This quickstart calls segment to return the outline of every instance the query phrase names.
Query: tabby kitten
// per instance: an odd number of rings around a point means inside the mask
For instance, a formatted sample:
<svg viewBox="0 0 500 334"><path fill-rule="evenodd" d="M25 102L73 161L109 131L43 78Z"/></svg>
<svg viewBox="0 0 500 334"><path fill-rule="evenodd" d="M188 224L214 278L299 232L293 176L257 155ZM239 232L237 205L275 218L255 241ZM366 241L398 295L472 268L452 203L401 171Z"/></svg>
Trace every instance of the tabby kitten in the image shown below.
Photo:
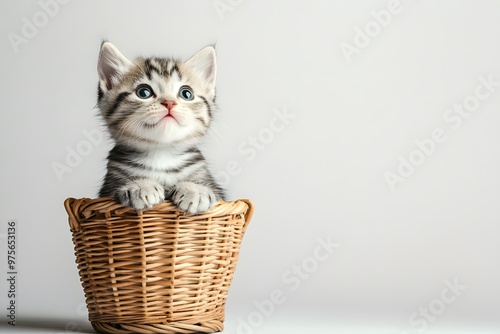
<svg viewBox="0 0 500 334"><path fill-rule="evenodd" d="M115 145L108 155L107 172L98 196L105 197L114 197L124 205L140 210L148 209L168 198L180 209L189 213L195 214L208 210L219 200L224 199L224 193L208 170L207 163L196 145L206 133L212 120L212 114L215 109L215 92L216 62L215 51L212 46L206 46L185 62L169 58L138 58L132 61L123 56L115 46L105 41L101 46L98 62L99 85L98 90L98 106Z"/></svg>

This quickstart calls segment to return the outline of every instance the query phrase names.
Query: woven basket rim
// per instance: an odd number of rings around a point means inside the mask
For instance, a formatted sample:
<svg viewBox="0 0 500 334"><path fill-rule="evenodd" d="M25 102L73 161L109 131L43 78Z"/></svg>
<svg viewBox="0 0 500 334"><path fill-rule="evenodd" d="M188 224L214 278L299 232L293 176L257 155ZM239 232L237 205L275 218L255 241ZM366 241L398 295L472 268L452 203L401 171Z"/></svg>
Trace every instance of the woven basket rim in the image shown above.
<svg viewBox="0 0 500 334"><path fill-rule="evenodd" d="M151 214L155 214L169 212L175 212L178 216L186 219L193 218L200 220L210 217L218 216L231 213L240 212L244 212L246 217L246 227L251 219L254 211L253 204L249 199L239 199L231 201L218 201L212 208L205 212L198 214L191 214L184 212L179 209L170 201L166 200L150 209L146 210L137 210L123 205L115 199L111 197L89 198L85 197L81 198L77 198L69 197L63 202L68 215L71 230L79 229L79 222L83 219L87 218L92 212L98 211L104 213L113 211L121 214L142 216Z"/></svg>

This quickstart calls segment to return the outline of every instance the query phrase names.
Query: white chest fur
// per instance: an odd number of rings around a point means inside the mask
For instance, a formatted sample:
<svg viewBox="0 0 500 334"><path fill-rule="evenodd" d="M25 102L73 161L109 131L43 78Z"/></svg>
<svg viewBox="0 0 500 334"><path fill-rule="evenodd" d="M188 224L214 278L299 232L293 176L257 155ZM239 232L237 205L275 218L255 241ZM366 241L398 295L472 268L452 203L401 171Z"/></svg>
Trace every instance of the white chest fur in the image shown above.
<svg viewBox="0 0 500 334"><path fill-rule="evenodd" d="M186 176L193 172L194 169L199 168L199 163L193 164L188 163L198 154L193 152L184 152L164 150L156 149L158 150L150 150L132 160L138 166L143 166L146 168L136 167L132 168L135 175L155 180L166 186L171 186L186 178ZM200 163L204 163L202 160Z"/></svg>

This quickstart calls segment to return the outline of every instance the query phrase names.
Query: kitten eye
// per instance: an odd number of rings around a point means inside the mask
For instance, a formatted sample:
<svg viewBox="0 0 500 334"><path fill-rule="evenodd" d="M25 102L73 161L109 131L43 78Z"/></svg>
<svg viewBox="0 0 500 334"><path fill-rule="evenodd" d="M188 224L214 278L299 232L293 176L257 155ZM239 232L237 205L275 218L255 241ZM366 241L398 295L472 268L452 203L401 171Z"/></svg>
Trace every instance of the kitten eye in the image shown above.
<svg viewBox="0 0 500 334"><path fill-rule="evenodd" d="M139 85L135 92L138 97L142 99L147 99L153 96L154 95L153 91L151 87L147 85Z"/></svg>
<svg viewBox="0 0 500 334"><path fill-rule="evenodd" d="M179 96L183 99L189 101L194 99L194 95L190 87L186 86L184 86L180 88L179 92Z"/></svg>

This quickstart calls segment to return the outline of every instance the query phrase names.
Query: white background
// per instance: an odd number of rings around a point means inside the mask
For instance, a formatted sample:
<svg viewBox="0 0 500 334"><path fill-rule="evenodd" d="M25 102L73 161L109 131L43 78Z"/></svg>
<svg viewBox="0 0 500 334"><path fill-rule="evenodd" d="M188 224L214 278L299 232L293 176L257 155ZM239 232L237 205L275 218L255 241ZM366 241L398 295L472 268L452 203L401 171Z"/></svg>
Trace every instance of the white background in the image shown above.
<svg viewBox="0 0 500 334"><path fill-rule="evenodd" d="M7 280L0 279L1 331L51 333L89 330L63 200L68 197L95 197L105 170L105 157L112 144L106 139L92 146L75 166L58 178L53 164L67 165L68 150L77 150L87 140L83 132L102 130L95 107L97 79L96 62L101 39L112 41L127 57L156 55L186 58L207 44L216 43L218 58L217 86L219 113L202 147L220 180L224 179L231 199L251 198L257 209L247 233L226 309L226 333L462 333L500 333L500 200L500 136L500 1L454 1L402 0L385 28L378 25L372 13L386 10L390 1L266 1L262 0L158 1L72 1L52 8L53 15L43 22L42 5L36 1L4 1L0 16L2 58L0 100L1 196L0 207L1 271L6 273L6 221L14 218L18 224L18 328L6 326ZM401 158L420 158L418 166L391 189L384 174L397 173ZM460 124L444 120L450 107L480 101ZM446 139L425 156L419 153L415 141L428 140L437 128ZM39 29L17 47L8 40L11 33L23 36L23 26L38 19ZM314 258L315 249L328 237L339 246L325 259ZM481 84L480 77L497 82L487 98L474 99L476 91L488 92ZM282 293L281 301L265 312L258 308L274 293ZM460 294L445 293L453 302L442 302L447 281L461 285ZM346 57L340 46L359 45L352 57ZM274 119L277 111L291 114L287 124ZM241 151L252 147L252 137L260 138L255 154ZM419 312L431 307L432 320L426 320ZM371 29L371 37L359 38L359 30ZM228 181L228 167L236 162L238 166ZM301 267L302 276L289 271ZM271 124L279 125L279 131L270 130Z"/></svg>

